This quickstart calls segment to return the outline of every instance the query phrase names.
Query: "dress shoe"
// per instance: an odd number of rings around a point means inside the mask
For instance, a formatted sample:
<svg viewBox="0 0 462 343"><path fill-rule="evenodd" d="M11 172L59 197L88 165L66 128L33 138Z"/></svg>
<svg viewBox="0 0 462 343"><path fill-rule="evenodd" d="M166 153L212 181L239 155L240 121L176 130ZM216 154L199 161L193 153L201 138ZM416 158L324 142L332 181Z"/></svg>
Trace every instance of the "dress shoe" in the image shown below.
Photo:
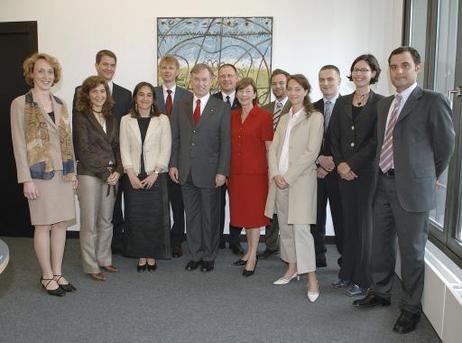
<svg viewBox="0 0 462 343"><path fill-rule="evenodd" d="M97 281L105 281L106 279L104 273L100 272L96 272L98 273L89 273L89 276L93 279Z"/></svg>
<svg viewBox="0 0 462 343"><path fill-rule="evenodd" d="M40 283L41 285L46 291L49 295L58 296L64 296L66 293L64 289L63 290L59 284L58 283L58 287L55 289L51 289L47 288L52 281L57 281L53 279L54 278L49 279L41 277L40 279ZM44 283L45 280L45 285Z"/></svg>
<svg viewBox="0 0 462 343"><path fill-rule="evenodd" d="M348 296L352 297L357 296L361 296L366 294L366 289L359 286L355 284L351 284L350 287L345 290L345 292Z"/></svg>
<svg viewBox="0 0 462 343"><path fill-rule="evenodd" d="M75 286L68 282L67 283L63 283L65 280L62 275L54 275L54 277L59 286L66 292L72 292L77 290ZM62 282L61 284L60 281L62 278Z"/></svg>
<svg viewBox="0 0 462 343"><path fill-rule="evenodd" d="M114 273L119 271L118 268L112 265L107 265L109 266L102 266L101 268L108 272Z"/></svg>
<svg viewBox="0 0 462 343"><path fill-rule="evenodd" d="M278 253L278 250L274 250L266 248L264 251L256 255L262 259L266 259L273 255Z"/></svg>
<svg viewBox="0 0 462 343"><path fill-rule="evenodd" d="M420 313L414 313L406 311L401 311L401 314L397 320L392 330L398 333L405 334L415 330L416 326L420 319Z"/></svg>
<svg viewBox="0 0 462 343"><path fill-rule="evenodd" d="M318 290L314 292L307 290L307 296L308 300L312 303L316 301L319 297L320 294L319 289L319 283L317 286Z"/></svg>
<svg viewBox="0 0 462 343"><path fill-rule="evenodd" d="M178 258L182 256L183 254L182 249L180 244L176 244L178 245L174 245L172 253L172 257L174 258Z"/></svg>
<svg viewBox="0 0 462 343"><path fill-rule="evenodd" d="M326 257L324 256L317 256L316 259L316 267L319 268L327 267Z"/></svg>
<svg viewBox="0 0 462 343"><path fill-rule="evenodd" d="M384 306L388 306L391 304L389 300L379 296L375 294L371 291L370 290L364 298L353 301L353 306L360 308L367 308L374 307L379 305Z"/></svg>
<svg viewBox="0 0 462 343"><path fill-rule="evenodd" d="M244 266L243 272L242 270L242 275L246 277L248 277L254 274L257 266L258 259L256 259L255 264L253 270L247 270Z"/></svg>
<svg viewBox="0 0 462 343"><path fill-rule="evenodd" d="M240 244L241 243L237 243L237 244L230 245L229 247L231 250L233 254L241 256L244 255L244 251Z"/></svg>
<svg viewBox="0 0 462 343"><path fill-rule="evenodd" d="M201 265L201 271L204 272L209 272L213 270L214 268L214 261L203 261Z"/></svg>
<svg viewBox="0 0 462 343"><path fill-rule="evenodd" d="M294 278L298 278L296 279L299 280L299 276L296 271L291 277L287 278L282 277L273 282L273 285L285 285L292 281Z"/></svg>
<svg viewBox="0 0 462 343"><path fill-rule="evenodd" d="M190 271L197 269L201 263L200 261L192 261L192 260L188 262L185 268L185 270Z"/></svg>
<svg viewBox="0 0 462 343"><path fill-rule="evenodd" d="M248 262L242 259L238 259L240 260L235 260L237 261L233 262L233 265L238 266L243 266Z"/></svg>
<svg viewBox="0 0 462 343"><path fill-rule="evenodd" d="M147 268L147 263L143 264L137 264L137 270L138 272L145 271Z"/></svg>
<svg viewBox="0 0 462 343"><path fill-rule="evenodd" d="M344 288L348 286L349 286L350 282L346 280L340 279L339 277L339 279L331 284L334 288Z"/></svg>
<svg viewBox="0 0 462 343"><path fill-rule="evenodd" d="M148 271L155 271L157 268L157 263L153 264L147 264L147 267Z"/></svg>

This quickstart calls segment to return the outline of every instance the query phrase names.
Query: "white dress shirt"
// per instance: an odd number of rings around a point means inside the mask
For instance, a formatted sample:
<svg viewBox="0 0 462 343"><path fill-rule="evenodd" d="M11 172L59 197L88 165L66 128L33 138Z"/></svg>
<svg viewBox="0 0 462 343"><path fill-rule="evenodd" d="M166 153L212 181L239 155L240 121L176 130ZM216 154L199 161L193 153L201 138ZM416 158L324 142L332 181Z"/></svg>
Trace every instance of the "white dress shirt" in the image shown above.
<svg viewBox="0 0 462 343"><path fill-rule="evenodd" d="M286 131L283 145L279 162L279 175L283 175L287 172L289 165L289 147L290 137L291 131L294 125L297 120L304 112L303 106L300 110L293 114L292 107L287 114L288 118L288 122Z"/></svg>
<svg viewBox="0 0 462 343"><path fill-rule="evenodd" d="M210 97L210 93L206 93L208 94L206 95L201 98L199 98L195 95L194 94L193 101L193 105L192 109L193 113L192 111L193 114L196 106L196 102L198 99L201 100L201 111L200 115L202 116L203 111Z"/></svg>
<svg viewBox="0 0 462 343"><path fill-rule="evenodd" d="M165 104L167 100L168 92L167 93L168 88L164 85L162 85L164 100L164 104ZM172 102L173 102L176 89L176 83L171 89L170 87L171 92Z"/></svg>

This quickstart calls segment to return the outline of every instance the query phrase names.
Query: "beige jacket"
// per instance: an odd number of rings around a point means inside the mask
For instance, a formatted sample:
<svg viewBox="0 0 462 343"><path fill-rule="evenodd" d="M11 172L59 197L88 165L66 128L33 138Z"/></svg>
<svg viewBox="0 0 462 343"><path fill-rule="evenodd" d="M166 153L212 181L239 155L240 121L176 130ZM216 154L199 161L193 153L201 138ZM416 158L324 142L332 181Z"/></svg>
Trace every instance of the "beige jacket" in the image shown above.
<svg viewBox="0 0 462 343"><path fill-rule="evenodd" d="M317 181L316 166L315 162L319 153L323 136L323 117L321 113L317 112L313 112L308 119L304 113L298 118L293 127L291 132L289 144L289 167L287 171L283 176L286 181L289 185L289 191L288 224L313 224L316 222L317 204ZM272 143L270 147L268 157L270 186L265 211L266 216L272 218L274 213L276 213L276 191L277 187L272 178L279 174L279 163L288 122L289 116L285 115L281 120L274 135Z"/></svg>
<svg viewBox="0 0 462 343"><path fill-rule="evenodd" d="M140 171L141 161L141 151L143 151L145 171L148 174L154 170L161 172L167 172L171 151L171 132L169 119L166 115L162 114L160 116L151 118L146 135L143 146L141 144L141 135L138 124L137 119L132 117L130 113L122 117L120 127L120 147L122 163L125 171L130 168L133 168L134 172L138 175Z"/></svg>

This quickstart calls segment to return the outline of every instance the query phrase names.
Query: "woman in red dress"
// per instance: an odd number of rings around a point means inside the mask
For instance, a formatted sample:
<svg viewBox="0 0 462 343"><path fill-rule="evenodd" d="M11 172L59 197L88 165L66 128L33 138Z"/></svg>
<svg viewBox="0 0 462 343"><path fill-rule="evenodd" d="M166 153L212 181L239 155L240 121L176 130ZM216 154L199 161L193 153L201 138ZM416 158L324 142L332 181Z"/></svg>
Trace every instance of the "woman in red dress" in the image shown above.
<svg viewBox="0 0 462 343"><path fill-rule="evenodd" d="M230 221L232 226L245 228L248 244L247 254L233 264L240 266L244 265L243 276L249 276L254 273L257 261L256 255L260 234L260 228L269 224L269 220L264 214L265 205L268 191L268 174L267 153L273 134L271 113L257 106L257 90L255 82L250 78L244 78L236 84L236 96L241 106L231 112L231 169L228 184L230 200Z"/></svg>

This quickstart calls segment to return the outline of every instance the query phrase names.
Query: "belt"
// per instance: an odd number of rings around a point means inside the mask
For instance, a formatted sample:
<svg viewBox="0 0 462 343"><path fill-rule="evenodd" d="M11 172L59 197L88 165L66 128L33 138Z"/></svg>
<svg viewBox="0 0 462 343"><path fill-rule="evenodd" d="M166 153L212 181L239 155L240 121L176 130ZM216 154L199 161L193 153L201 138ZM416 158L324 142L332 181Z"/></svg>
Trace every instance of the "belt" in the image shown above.
<svg viewBox="0 0 462 343"><path fill-rule="evenodd" d="M381 171L381 174L385 176L392 177L396 176L395 175L395 170L393 169L389 169L388 171L384 173L385 172Z"/></svg>

